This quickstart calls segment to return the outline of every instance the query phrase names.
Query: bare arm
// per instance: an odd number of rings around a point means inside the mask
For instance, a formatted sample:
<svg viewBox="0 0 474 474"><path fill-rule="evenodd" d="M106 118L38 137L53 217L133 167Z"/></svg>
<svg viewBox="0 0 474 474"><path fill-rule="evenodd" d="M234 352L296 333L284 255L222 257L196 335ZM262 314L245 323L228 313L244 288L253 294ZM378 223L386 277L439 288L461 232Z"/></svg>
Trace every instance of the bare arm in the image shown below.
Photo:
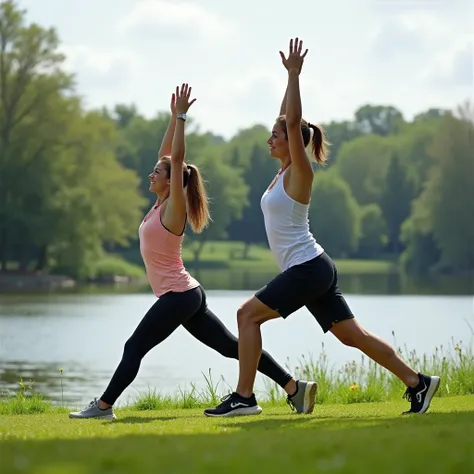
<svg viewBox="0 0 474 474"><path fill-rule="evenodd" d="M185 141L185 120L179 119L176 124L176 128L172 144L171 159L170 182L170 194L167 209L179 222L183 221L183 226L186 209L186 200L183 185L183 166L186 148Z"/></svg>
<svg viewBox="0 0 474 474"><path fill-rule="evenodd" d="M161 144L158 154L158 158L165 156L170 156L172 152L172 144L176 126L176 108L175 103L176 97L174 93L172 95L170 107L171 109L171 115L169 123Z"/></svg>
<svg viewBox="0 0 474 474"><path fill-rule="evenodd" d="M284 96L281 104L280 111L280 116L282 115L286 115L286 110L287 98L288 88L286 88Z"/></svg>
<svg viewBox="0 0 474 474"><path fill-rule="evenodd" d="M280 116L282 115L286 115L287 102L288 86L288 84L281 104L280 111ZM280 52L284 65L286 60L284 57L284 56L282 52ZM299 73L301 73L302 63L299 69Z"/></svg>
<svg viewBox="0 0 474 474"><path fill-rule="evenodd" d="M177 118L175 126L174 136L172 141L171 154L170 187L170 193L164 215L162 216L163 224L172 232L177 235L181 234L184 227L186 215L186 198L183 186L183 165L186 153L185 130L185 120ZM185 114L195 100L189 101L191 90L186 84L183 84L180 92L178 87L176 92L177 114Z"/></svg>
<svg viewBox="0 0 474 474"><path fill-rule="evenodd" d="M286 117L287 133L291 158L291 185L295 187L307 186L312 183L313 177L313 172L310 160L306 152L301 131L302 105L300 91L299 76L304 56L301 55L302 43L297 40L293 48L290 42L290 54L287 61L288 69L287 103L286 110Z"/></svg>

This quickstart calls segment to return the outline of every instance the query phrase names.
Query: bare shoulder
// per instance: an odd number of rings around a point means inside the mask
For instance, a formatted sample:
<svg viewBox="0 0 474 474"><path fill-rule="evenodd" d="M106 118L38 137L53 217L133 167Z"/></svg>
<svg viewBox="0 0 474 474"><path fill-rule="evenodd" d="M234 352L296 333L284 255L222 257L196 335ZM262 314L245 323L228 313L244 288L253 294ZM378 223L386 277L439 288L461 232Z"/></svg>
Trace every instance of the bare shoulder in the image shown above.
<svg viewBox="0 0 474 474"><path fill-rule="evenodd" d="M186 205L182 206L180 202L177 203L172 201L173 200L169 199L162 205L160 216L162 224L171 232L176 235L181 235L185 224L186 218Z"/></svg>
<svg viewBox="0 0 474 474"><path fill-rule="evenodd" d="M302 204L309 204L311 195L314 173L312 169L306 173L302 173L291 165L283 177L283 183L286 194L292 199Z"/></svg>

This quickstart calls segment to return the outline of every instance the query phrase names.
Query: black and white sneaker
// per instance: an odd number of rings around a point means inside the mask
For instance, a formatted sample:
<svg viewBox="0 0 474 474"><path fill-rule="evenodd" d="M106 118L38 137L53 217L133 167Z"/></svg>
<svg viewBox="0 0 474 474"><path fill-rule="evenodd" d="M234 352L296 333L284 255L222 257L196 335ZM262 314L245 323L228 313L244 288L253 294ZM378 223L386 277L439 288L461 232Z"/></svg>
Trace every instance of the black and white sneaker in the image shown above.
<svg viewBox="0 0 474 474"><path fill-rule="evenodd" d="M205 409L204 414L209 417L224 417L239 416L258 415L262 412L262 408L258 405L254 394L250 397L246 398L235 392L222 398L222 403L215 408Z"/></svg>
<svg viewBox="0 0 474 474"><path fill-rule="evenodd" d="M421 414L425 413L429 407L432 399L439 387L440 383L440 377L436 376L429 376L419 373L419 384L415 387L408 387L403 397L412 404L410 409L402 414L411 414L409 413Z"/></svg>

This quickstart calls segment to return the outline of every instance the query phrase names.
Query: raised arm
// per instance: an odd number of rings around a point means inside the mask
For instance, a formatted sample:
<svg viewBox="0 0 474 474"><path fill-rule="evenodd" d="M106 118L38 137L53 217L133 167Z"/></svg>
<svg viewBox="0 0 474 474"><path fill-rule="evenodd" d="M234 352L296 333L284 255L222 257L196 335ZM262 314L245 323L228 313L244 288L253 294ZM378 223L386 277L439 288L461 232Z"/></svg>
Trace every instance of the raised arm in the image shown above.
<svg viewBox="0 0 474 474"><path fill-rule="evenodd" d="M296 38L294 42L290 40L290 51L287 59L281 51L282 61L288 72L288 77L286 111L286 117L287 135L291 159L291 182L296 186L300 186L308 183L312 183L313 177L313 172L310 159L307 154L305 148L301 129L302 111L302 107L300 91L299 77L304 60L308 50L302 54L303 43Z"/></svg>
<svg viewBox="0 0 474 474"><path fill-rule="evenodd" d="M158 160L164 156L171 156L173 138L174 136L177 118L176 117L176 96L173 92L170 105L171 115L169 123L161 144L158 154Z"/></svg>
<svg viewBox="0 0 474 474"><path fill-rule="evenodd" d="M196 99L190 101L190 97L192 88L186 84L182 84L181 89L176 88L176 117L177 117L171 151L170 190L169 200L163 217L163 223L169 230L178 235L182 232L184 226L186 214L186 197L183 184L184 161L186 152L185 131L186 113Z"/></svg>
<svg viewBox="0 0 474 474"><path fill-rule="evenodd" d="M288 86L285 91L285 93L281 104L280 111L280 116L285 115L286 115L286 106L287 100Z"/></svg>
<svg viewBox="0 0 474 474"><path fill-rule="evenodd" d="M285 90L285 93L281 104L280 111L280 116L282 115L286 115L287 100L288 88L288 86ZM299 70L300 73L301 71L302 63ZM284 59L284 55L283 54L282 59ZM280 52L281 56L283 53Z"/></svg>

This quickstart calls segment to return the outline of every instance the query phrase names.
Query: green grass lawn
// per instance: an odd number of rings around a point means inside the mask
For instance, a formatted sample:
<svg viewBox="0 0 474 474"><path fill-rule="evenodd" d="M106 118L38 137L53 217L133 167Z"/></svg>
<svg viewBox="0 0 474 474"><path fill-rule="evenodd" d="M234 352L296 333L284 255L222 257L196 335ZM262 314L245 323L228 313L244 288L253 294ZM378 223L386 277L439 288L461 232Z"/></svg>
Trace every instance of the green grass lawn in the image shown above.
<svg viewBox="0 0 474 474"><path fill-rule="evenodd" d="M210 241L205 244L200 259L200 267L204 268L210 266L223 268L264 271L273 272L279 272L275 259L267 246L251 245L247 260L242 258L243 254L244 246L243 242L225 241ZM344 259L336 259L335 261L341 274L384 274L396 271L397 265L393 262L385 260L366 260ZM193 265L193 254L191 249L194 244L186 243L183 247L183 258L186 264L190 269Z"/></svg>
<svg viewBox="0 0 474 474"><path fill-rule="evenodd" d="M114 422L94 420L70 420L65 413L48 413L36 415L1 415L0 420L0 465L2 474L21 473L35 474L139 473L276 473L307 472L405 474L425 472L446 474L474 472L474 396L435 398L429 412L424 415L400 416L407 405L405 401L343 405L317 405L312 416L295 415L286 408L265 408L261 416L224 419L208 419L197 409L148 411L117 410L118 419Z"/></svg>

